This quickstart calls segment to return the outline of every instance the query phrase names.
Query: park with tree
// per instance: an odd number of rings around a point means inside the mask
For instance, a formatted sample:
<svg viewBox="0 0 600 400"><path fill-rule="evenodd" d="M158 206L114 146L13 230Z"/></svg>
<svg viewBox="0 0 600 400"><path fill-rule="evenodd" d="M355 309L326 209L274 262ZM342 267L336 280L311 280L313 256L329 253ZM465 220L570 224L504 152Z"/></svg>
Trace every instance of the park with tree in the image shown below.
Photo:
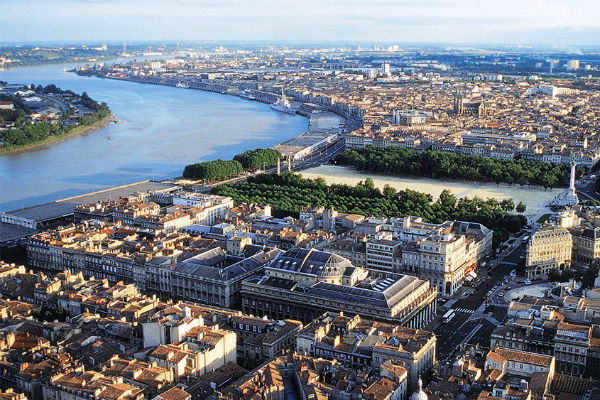
<svg viewBox="0 0 600 400"><path fill-rule="evenodd" d="M445 178L487 182L541 186L548 188L568 186L570 169L567 165L556 165L551 163L521 159L513 160L502 160L479 156L465 155L447 152L435 151L418 151L401 147L383 147L367 146L366 148L347 150L336 157L335 162L340 165L351 166L360 171L389 175L426 177L437 179ZM582 168L577 170L579 176L583 175L586 171Z"/></svg>
<svg viewBox="0 0 600 400"><path fill-rule="evenodd" d="M340 212L361 214L366 216L399 217L410 215L423 217L428 222L438 223L448 220L458 220L482 223L495 231L495 243L508 239L509 234L519 232L527 222L526 216L514 213L515 205L512 199L499 201L493 198L483 199L478 197L468 198L458 198L445 189L436 200L428 194L412 190L403 190L399 191L388 185L381 190L375 186L373 180L369 178L355 186L340 184L327 185L323 178L307 179L298 174L287 172L281 175L264 174L251 177L245 182L236 184L215 186L211 193L232 197L237 204L244 202L268 204L273 208L273 214L280 217L287 216L297 217L301 208L305 206L315 206L332 207Z"/></svg>
<svg viewBox="0 0 600 400"><path fill-rule="evenodd" d="M233 160L240 162L242 166L245 170L251 170L264 169L272 167L277 164L277 160L281 158L281 154L276 150L269 148L257 148L259 149L249 150L234 156Z"/></svg>

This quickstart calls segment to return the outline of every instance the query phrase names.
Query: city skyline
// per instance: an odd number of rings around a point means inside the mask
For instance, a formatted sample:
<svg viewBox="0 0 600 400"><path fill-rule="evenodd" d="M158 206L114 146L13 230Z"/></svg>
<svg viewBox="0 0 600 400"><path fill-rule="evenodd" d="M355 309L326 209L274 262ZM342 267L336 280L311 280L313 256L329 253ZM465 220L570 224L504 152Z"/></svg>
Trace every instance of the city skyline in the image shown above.
<svg viewBox="0 0 600 400"><path fill-rule="evenodd" d="M566 1L510 1L500 2L484 1L474 5L468 1L379 1L375 3L330 1L323 3L311 0L307 3L257 1L250 5L238 0L216 2L185 0L170 2L129 0L121 1L67 0L47 2L37 0L7 1L2 6L5 11L0 17L0 42L63 41L176 40L269 41L320 41L345 42L362 41L413 42L537 44L551 46L586 45L595 44L593 38L600 36L600 22L594 17L600 13L600 3L588 0L577 1L577 7Z"/></svg>
<svg viewBox="0 0 600 400"><path fill-rule="evenodd" d="M0 0L0 400L505 400L600 399L600 19L600 0L303 0Z"/></svg>

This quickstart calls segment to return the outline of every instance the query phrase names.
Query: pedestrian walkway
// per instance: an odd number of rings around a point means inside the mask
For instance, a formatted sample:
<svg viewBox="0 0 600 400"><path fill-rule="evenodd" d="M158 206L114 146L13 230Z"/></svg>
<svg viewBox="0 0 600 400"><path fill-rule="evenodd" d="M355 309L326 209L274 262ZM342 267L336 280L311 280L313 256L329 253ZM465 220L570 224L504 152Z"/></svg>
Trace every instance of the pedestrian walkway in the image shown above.
<svg viewBox="0 0 600 400"><path fill-rule="evenodd" d="M475 312L475 310L463 308L457 308L456 307L455 312L460 312L467 313L471 314Z"/></svg>
<svg viewBox="0 0 600 400"><path fill-rule="evenodd" d="M487 303L487 306L501 307L508 308L509 306L509 304L505 303Z"/></svg>
<svg viewBox="0 0 600 400"><path fill-rule="evenodd" d="M491 316L487 316L486 319L488 321L492 324L497 326L502 324L497 320Z"/></svg>
<svg viewBox="0 0 600 400"><path fill-rule="evenodd" d="M476 312L479 313L483 313L487 307L484 301L477 309Z"/></svg>

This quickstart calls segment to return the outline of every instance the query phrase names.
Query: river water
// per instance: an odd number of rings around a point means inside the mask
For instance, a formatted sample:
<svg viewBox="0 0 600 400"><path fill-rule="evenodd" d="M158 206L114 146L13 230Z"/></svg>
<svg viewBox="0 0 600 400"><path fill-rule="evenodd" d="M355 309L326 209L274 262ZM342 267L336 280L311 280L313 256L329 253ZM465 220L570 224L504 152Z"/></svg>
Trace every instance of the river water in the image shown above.
<svg viewBox="0 0 600 400"><path fill-rule="evenodd" d="M245 100L237 97L195 90L78 76L62 70L73 66L68 64L26 67L0 72L0 80L12 83L56 84L60 88L80 93L86 91L94 100L106 102L118 120L124 121L30 151L15 154L0 156L0 212L146 179L161 179L180 176L185 164L219 158L227 159L247 149L273 146L306 131L309 119L296 115L290 115L272 110L265 104Z"/></svg>

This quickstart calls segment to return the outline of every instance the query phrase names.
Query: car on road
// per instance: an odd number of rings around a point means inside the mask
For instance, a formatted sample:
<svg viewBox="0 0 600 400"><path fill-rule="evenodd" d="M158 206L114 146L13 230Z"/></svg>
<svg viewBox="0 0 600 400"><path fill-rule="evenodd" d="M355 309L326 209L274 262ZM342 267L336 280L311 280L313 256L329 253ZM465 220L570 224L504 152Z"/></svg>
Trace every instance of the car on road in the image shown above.
<svg viewBox="0 0 600 400"><path fill-rule="evenodd" d="M504 293L500 293L499 292L498 297L503 297L504 295Z"/></svg>
<svg viewBox="0 0 600 400"><path fill-rule="evenodd" d="M530 279L525 279L524 282L527 286L528 285L532 283Z"/></svg>

